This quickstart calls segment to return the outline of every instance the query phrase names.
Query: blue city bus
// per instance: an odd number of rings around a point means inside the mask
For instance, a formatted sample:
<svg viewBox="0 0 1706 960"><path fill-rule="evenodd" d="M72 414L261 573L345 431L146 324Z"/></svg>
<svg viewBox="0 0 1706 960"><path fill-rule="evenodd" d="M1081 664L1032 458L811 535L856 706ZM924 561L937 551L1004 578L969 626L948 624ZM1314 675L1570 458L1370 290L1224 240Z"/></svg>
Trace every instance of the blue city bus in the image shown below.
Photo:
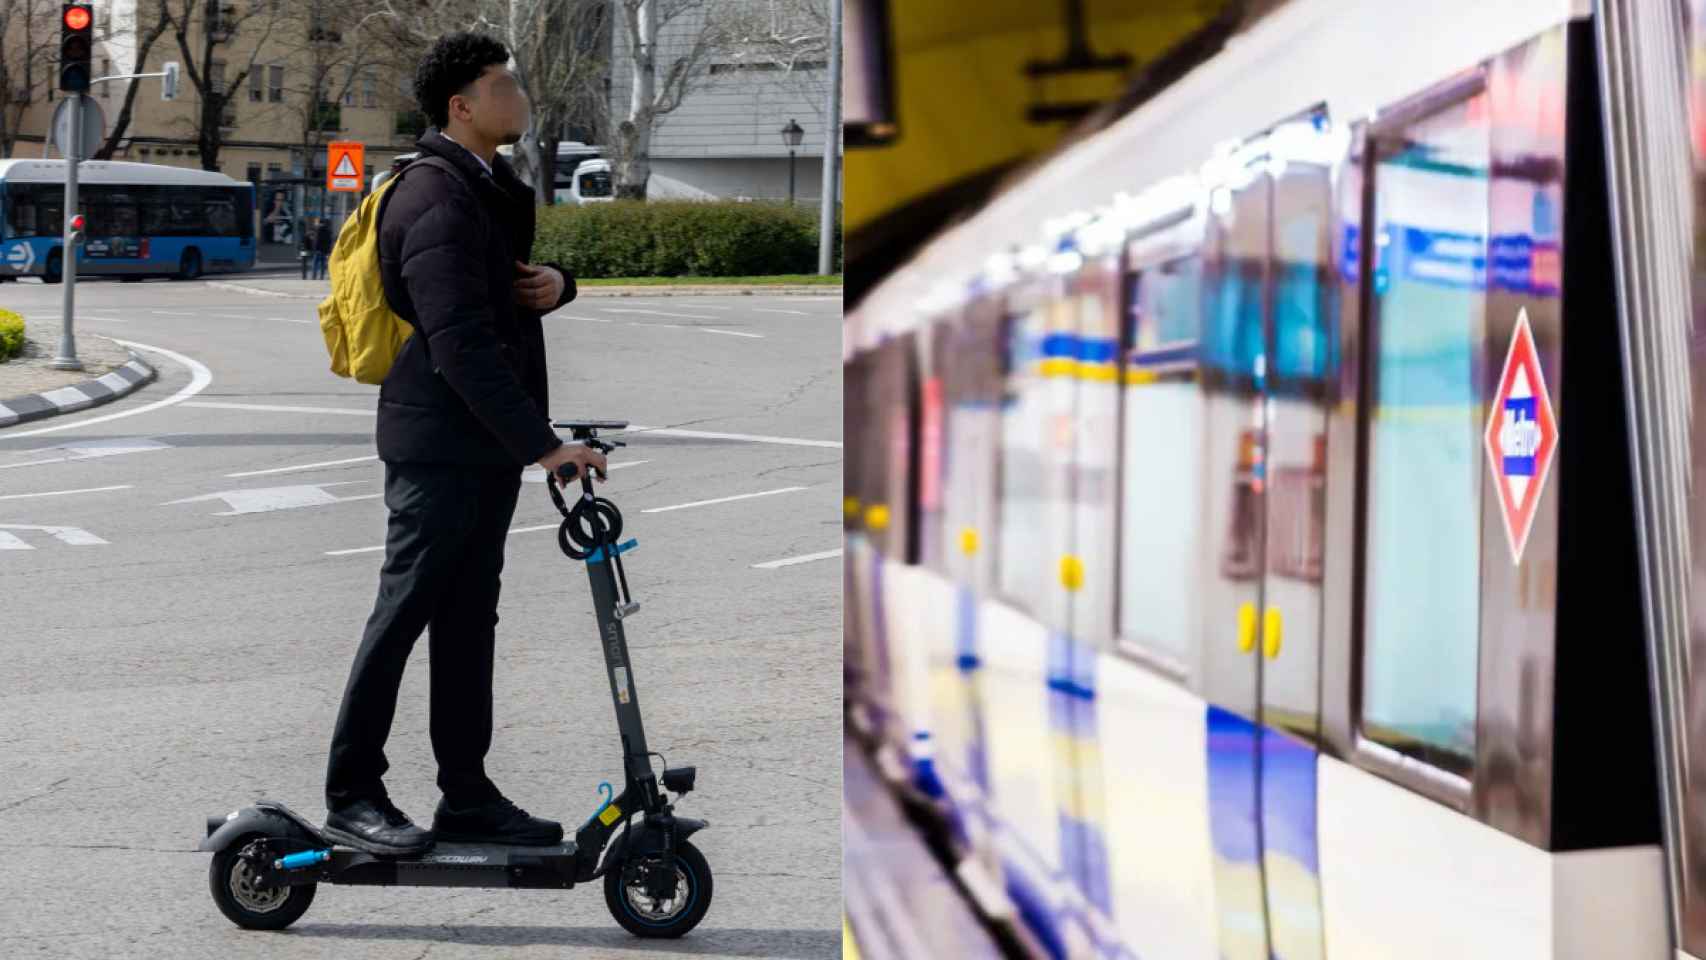
<svg viewBox="0 0 1706 960"><path fill-rule="evenodd" d="M205 273L250 269L255 262L254 186L216 172L116 161L88 161L79 165L79 209L86 221L77 269L80 276L115 275L132 279L159 275L191 280ZM60 282L63 262L65 160L0 159L0 281L35 275L48 283Z"/></svg>

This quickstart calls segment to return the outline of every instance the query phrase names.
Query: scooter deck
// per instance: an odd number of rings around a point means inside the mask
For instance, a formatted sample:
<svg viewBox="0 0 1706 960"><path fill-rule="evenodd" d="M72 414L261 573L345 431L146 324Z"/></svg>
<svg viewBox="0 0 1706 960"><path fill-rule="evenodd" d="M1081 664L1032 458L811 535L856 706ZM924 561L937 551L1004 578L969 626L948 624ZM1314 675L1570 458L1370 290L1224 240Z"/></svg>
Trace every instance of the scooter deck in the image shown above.
<svg viewBox="0 0 1706 960"><path fill-rule="evenodd" d="M323 879L336 884L563 889L574 886L577 846L571 841L549 846L520 846L470 843L440 842L423 854L405 857L379 856L343 846L332 846L330 861L323 865Z"/></svg>

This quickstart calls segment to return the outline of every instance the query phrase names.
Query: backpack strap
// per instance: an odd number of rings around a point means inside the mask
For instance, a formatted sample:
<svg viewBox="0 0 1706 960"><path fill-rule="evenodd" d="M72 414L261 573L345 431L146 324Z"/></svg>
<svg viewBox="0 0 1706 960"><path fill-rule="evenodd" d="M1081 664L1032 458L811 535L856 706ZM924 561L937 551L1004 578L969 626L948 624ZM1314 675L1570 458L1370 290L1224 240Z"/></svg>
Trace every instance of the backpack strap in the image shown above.
<svg viewBox="0 0 1706 960"><path fill-rule="evenodd" d="M398 171L386 185L385 193L380 197L374 217L374 230L377 252L382 253L382 225L385 209L401 184L402 178L410 171L418 167L430 166L444 171L466 186L466 180L455 166L442 158L434 156L424 156L411 161ZM440 372L437 366L431 362L430 350L425 335L419 335L422 350L428 351L428 359L434 373ZM410 325L419 333L418 324L410 320ZM383 296L383 270L381 266L381 291ZM391 306L392 313L398 312Z"/></svg>

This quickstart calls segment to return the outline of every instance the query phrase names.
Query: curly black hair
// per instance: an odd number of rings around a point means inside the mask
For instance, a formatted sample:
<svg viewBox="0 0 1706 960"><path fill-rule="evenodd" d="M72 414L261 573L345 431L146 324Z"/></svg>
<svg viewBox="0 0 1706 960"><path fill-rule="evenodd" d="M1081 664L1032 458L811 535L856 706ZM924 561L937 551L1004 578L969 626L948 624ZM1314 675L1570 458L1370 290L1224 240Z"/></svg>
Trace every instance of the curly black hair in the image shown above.
<svg viewBox="0 0 1706 960"><path fill-rule="evenodd" d="M442 130L448 123L448 102L451 97L462 93L467 86L477 80L488 66L507 64L510 54L503 43L488 35L470 32L458 32L444 35L437 39L418 66L414 81L414 92L419 107L433 125Z"/></svg>

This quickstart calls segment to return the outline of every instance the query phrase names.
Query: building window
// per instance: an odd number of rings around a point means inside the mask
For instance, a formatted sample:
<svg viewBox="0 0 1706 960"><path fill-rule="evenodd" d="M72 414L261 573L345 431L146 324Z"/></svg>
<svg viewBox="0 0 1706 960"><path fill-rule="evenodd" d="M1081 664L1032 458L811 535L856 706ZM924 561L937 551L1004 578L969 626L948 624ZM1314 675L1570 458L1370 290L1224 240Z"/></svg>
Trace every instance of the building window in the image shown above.
<svg viewBox="0 0 1706 960"><path fill-rule="evenodd" d="M261 182L262 172L261 164L252 162L247 165L246 172L246 180L251 183L258 184Z"/></svg>
<svg viewBox="0 0 1706 960"><path fill-rule="evenodd" d="M99 76L110 76L112 71L110 58L102 58L101 63L101 70ZM100 84L99 91L99 96L103 99L111 99L111 82Z"/></svg>
<svg viewBox="0 0 1706 960"><path fill-rule="evenodd" d="M268 86L268 98L270 102L277 103L283 102L284 70L282 66L275 65L268 68L269 81Z"/></svg>
<svg viewBox="0 0 1706 960"><path fill-rule="evenodd" d="M263 102L264 97L263 88L265 67L252 67L248 77L248 89L249 101L255 103Z"/></svg>
<svg viewBox="0 0 1706 960"><path fill-rule="evenodd" d="M362 79L362 105L367 108L373 108L378 106L378 99L377 90L378 82L377 77L372 71L364 72Z"/></svg>
<svg viewBox="0 0 1706 960"><path fill-rule="evenodd" d="M217 95L225 93L225 63L221 61L211 61L208 70L208 82L211 93Z"/></svg>
<svg viewBox="0 0 1706 960"><path fill-rule="evenodd" d="M1373 266L1373 401L1369 417L1362 728L1368 738L1458 774L1468 774L1475 756L1482 544L1482 385L1486 383L1485 340L1489 141L1484 93L1420 121L1380 146L1374 175L1376 256Z"/></svg>

